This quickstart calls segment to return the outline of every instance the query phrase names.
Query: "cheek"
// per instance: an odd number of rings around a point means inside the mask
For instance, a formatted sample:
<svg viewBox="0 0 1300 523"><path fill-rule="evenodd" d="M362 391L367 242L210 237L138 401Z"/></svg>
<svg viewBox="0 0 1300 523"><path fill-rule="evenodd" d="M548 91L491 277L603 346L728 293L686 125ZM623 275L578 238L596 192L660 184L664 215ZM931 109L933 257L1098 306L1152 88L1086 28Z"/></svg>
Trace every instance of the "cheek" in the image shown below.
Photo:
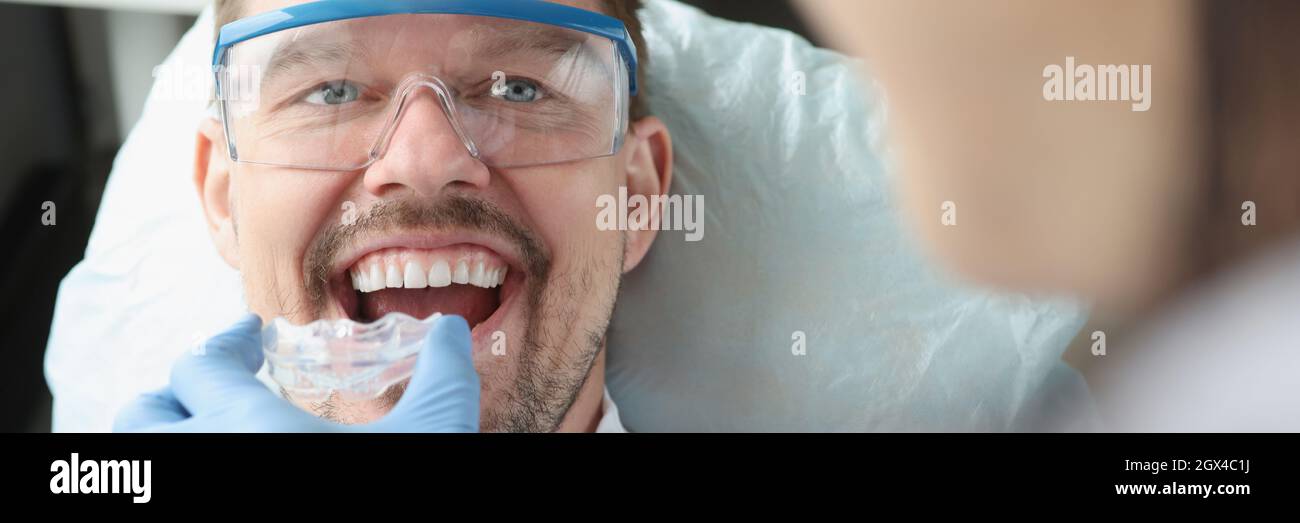
<svg viewBox="0 0 1300 523"><path fill-rule="evenodd" d="M266 278L276 275L281 279L291 275L301 275L303 257L313 238L333 219L342 214L341 194L346 187L347 178L335 173L320 173L260 168L242 167L237 176L238 187L237 222L240 243L241 269L249 286L259 286L267 284Z"/></svg>
<svg viewBox="0 0 1300 523"><path fill-rule="evenodd" d="M566 260L581 256L589 256L620 241L623 234L619 231L599 231L595 222L599 209L595 203L601 195L617 195L622 177L617 175L617 159L603 158L581 163L579 167L569 167L515 177L514 188L526 215L551 252L554 265L561 267L566 265Z"/></svg>

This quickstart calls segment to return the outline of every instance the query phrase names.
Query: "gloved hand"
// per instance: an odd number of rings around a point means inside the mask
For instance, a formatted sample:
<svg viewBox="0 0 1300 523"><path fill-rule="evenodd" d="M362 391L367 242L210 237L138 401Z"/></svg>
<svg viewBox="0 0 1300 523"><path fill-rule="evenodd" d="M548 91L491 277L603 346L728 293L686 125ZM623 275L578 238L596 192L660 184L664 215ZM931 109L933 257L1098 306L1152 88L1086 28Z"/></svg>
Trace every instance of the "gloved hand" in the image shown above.
<svg viewBox="0 0 1300 523"><path fill-rule="evenodd" d="M202 353L187 353L173 365L169 386L159 391L142 395L118 413L113 431L187 432L476 432L479 427L480 384L472 360L470 330L465 320L457 316L444 316L430 329L408 385L399 401L385 417L366 425L345 425L321 419L300 409L267 388L255 375L263 361L260 317L249 315L224 332L208 340Z"/></svg>

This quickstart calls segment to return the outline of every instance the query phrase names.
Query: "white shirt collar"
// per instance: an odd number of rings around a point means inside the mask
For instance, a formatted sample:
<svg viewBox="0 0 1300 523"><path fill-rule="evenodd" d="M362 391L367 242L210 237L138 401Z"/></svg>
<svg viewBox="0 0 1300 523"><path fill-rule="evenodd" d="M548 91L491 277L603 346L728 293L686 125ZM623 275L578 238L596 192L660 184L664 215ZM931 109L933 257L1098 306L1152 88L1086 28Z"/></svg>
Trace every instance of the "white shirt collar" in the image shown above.
<svg viewBox="0 0 1300 523"><path fill-rule="evenodd" d="M607 388L604 390L602 404L602 415L595 432L600 433L626 433L628 432L621 422L617 407L612 400Z"/></svg>

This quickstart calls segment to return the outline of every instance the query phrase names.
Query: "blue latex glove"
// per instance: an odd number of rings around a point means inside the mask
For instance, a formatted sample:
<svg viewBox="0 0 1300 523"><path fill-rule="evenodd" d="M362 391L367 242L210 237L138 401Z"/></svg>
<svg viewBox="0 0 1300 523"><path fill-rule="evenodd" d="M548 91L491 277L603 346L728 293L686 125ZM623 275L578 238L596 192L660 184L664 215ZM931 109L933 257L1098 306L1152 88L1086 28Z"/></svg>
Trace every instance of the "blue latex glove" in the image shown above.
<svg viewBox="0 0 1300 523"><path fill-rule="evenodd" d="M476 432L479 427L480 383L472 362L470 329L463 317L444 316L430 329L408 385L399 401L384 418L365 425L345 425L321 419L300 409L273 392L254 376L263 363L260 317L250 314L228 330L206 341L203 353L187 353L173 365L169 386L157 392L144 394L122 410L115 420L113 431L190 432Z"/></svg>

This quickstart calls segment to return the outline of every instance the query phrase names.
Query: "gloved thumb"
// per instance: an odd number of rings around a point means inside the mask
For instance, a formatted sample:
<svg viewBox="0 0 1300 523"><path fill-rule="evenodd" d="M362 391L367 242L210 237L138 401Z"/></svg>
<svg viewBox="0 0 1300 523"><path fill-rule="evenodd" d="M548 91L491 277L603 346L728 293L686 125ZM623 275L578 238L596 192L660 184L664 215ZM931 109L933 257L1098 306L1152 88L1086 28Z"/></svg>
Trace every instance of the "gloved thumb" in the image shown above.
<svg viewBox="0 0 1300 523"><path fill-rule="evenodd" d="M422 350L418 356L413 374L401 398L393 409L382 419L374 424L373 429L394 432L477 432L479 427L480 389L479 377L473 366L471 332L466 320L459 316L443 316L437 320L426 336Z"/></svg>
<svg viewBox="0 0 1300 523"><path fill-rule="evenodd" d="M255 376L263 361L260 330L261 322L257 315L251 314L246 316L227 330L209 339L180 358L173 367L170 380L176 398L191 413L196 415L219 408L241 399L272 394Z"/></svg>

